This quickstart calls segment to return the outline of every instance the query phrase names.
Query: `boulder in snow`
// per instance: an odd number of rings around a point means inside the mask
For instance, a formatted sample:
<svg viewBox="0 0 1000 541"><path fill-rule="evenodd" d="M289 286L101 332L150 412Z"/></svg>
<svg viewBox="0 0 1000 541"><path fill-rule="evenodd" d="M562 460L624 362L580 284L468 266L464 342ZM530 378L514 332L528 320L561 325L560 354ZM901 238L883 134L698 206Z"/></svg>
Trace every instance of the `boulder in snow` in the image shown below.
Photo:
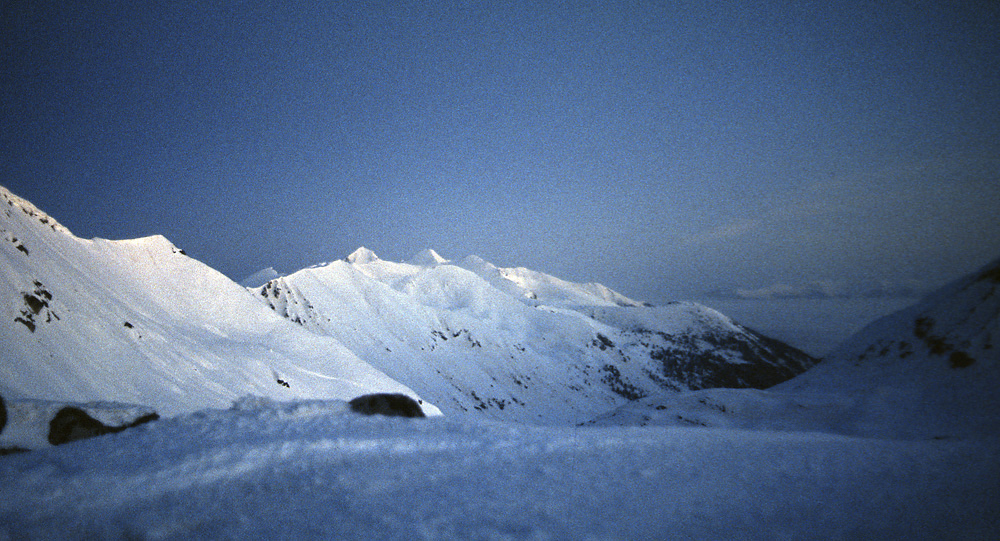
<svg viewBox="0 0 1000 541"><path fill-rule="evenodd" d="M42 448L100 435L115 433L158 419L159 415L149 407L127 404L104 402L74 403L29 399L18 399L5 402L6 422L0 435L0 449L8 452Z"/></svg>
<svg viewBox="0 0 1000 541"><path fill-rule="evenodd" d="M51 445L58 445L73 441L107 434L120 432L126 429L158 419L159 415L154 412L142 416L129 423L115 426L108 426L89 415L86 411L74 406L66 406L59 410L49 423L49 429L48 440Z"/></svg>
<svg viewBox="0 0 1000 541"><path fill-rule="evenodd" d="M352 411L366 415L372 415L376 414L388 416L415 417L426 417L417 401L407 395L396 393L377 393L364 395L352 399L349 403Z"/></svg>

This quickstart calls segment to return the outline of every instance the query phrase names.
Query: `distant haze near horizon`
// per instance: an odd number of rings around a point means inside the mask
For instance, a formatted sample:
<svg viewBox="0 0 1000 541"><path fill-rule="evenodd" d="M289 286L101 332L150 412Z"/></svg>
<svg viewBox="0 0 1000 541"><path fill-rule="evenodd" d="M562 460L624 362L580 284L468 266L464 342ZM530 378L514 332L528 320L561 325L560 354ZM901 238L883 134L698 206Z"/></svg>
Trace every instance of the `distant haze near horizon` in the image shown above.
<svg viewBox="0 0 1000 541"><path fill-rule="evenodd" d="M891 294L932 288L1000 257L1000 5L996 2L773 2L724 4L637 2L500 2L479 8L456 2L376 2L360 6L326 2L149 5L10 2L2 7L3 112L0 116L0 184L36 204L81 237L126 238L162 234L191 255L237 280L269 266L286 273L367 247L384 259L402 261L428 246L450 260L476 254L502 267L524 266L572 281L600 282L634 299L656 303L736 290L762 299L879 289Z"/></svg>

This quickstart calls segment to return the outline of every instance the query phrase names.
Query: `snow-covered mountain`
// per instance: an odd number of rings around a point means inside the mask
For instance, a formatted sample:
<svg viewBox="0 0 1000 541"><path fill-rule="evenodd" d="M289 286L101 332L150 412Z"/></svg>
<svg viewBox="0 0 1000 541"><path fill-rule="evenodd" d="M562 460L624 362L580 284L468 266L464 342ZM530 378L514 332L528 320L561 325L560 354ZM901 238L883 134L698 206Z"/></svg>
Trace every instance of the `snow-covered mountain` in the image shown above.
<svg viewBox="0 0 1000 541"><path fill-rule="evenodd" d="M719 389L651 397L602 416L594 424L649 424L829 431L855 435L915 438L943 438L1000 435L1000 327L1000 258L985 267L934 292L915 305L875 321L847 340L821 363L797 377L765 391Z"/></svg>
<svg viewBox="0 0 1000 541"><path fill-rule="evenodd" d="M188 257L161 237L116 242L78 239L33 206L0 189L0 446L0 538L298 538L647 539L806 538L994 539L1000 514L997 407L1000 261L901 312L869 326L821 365L769 390L708 388L718 384L747 385L784 377L812 361L701 306L687 302L645 307L598 285L575 284L524 269L499 269L476 257L453 263L428 250L406 263L383 262L369 250L274 280L251 292ZM460 415L427 419L358 415L353 397L367 391L413 392L389 377L397 375L426 398L439 397L447 412L470 408L513 419L570 420L646 392L652 393L593 422L611 427L531 426ZM70 401L114 400L150 405L168 418L157 420L151 408L117 403L68 404L31 398ZM66 419L83 419L84 434Z"/></svg>
<svg viewBox="0 0 1000 541"><path fill-rule="evenodd" d="M78 402L101 400L148 405L166 416L205 407L225 406L246 393L281 399L314 398L349 399L369 392L401 392L419 396L451 413L480 411L495 418L537 422L577 422L654 392L715 387L767 387L793 376L815 362L807 355L738 325L716 311L689 302L648 307L598 284L578 284L522 268L499 268L474 255L453 263L428 248L405 263L388 262L362 247L343 260L308 268L281 278L269 269L252 278L272 280L250 291L188 256L161 236L122 241L80 239L31 204L0 187L3 273L0 277L0 316L8 322L0 328L0 394L6 397Z"/></svg>
<svg viewBox="0 0 1000 541"><path fill-rule="evenodd" d="M673 303L658 307L646 306L598 284L577 284L523 268L499 268L474 255L453 264L431 250L424 250L406 263L386 261L364 247L344 259L313 267L271 281L254 291L256 296L274 311L319 335L332 336L365 361L407 385L447 413L478 410L497 418L534 422L578 422L635 399L662 391L722 387L768 387L798 374L815 361L806 354L740 326L714 310L692 303Z"/></svg>
<svg viewBox="0 0 1000 541"><path fill-rule="evenodd" d="M57 221L0 186L0 339L0 395L6 398L37 398L62 401L112 401L148 405L165 416L206 407L224 407L246 393L280 399L311 398L349 398L376 391L414 393L363 361L334 338L310 332L274 314L247 291L218 272L189 257L161 236L122 241L78 239Z"/></svg>

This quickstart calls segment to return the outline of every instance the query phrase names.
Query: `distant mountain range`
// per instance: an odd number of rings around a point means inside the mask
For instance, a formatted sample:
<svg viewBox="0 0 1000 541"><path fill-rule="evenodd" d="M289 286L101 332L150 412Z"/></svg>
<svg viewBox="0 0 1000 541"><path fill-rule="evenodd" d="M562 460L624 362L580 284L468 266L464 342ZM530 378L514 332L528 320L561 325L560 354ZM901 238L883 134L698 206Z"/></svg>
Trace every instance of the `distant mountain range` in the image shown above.
<svg viewBox="0 0 1000 541"><path fill-rule="evenodd" d="M978 435L1000 435L1000 409L996 393L1000 385L1000 259L926 296L921 302L871 323L844 343L818 365L795 378L764 391L721 389L651 396L598 417L589 424L608 425L660 425L728 427L755 429L837 432L842 434L902 438L960 438Z"/></svg>
<svg viewBox="0 0 1000 541"><path fill-rule="evenodd" d="M80 239L30 203L0 187L0 311L0 392L4 397L78 401L115 401L151 406L164 415L226 405L248 393L275 399L314 398L348 399L367 392L401 392L423 400L429 412L484 414L495 418L536 422L579 422L616 407L660 392L718 387L768 387L801 373L817 361L793 348L741 326L714 310L689 302L650 307L597 284L577 284L523 268L499 268L473 255L454 263L427 249L405 263L383 261L364 247L342 259L279 277L271 268L253 277L260 285L247 289L185 254L161 236L122 241Z"/></svg>
<svg viewBox="0 0 1000 541"><path fill-rule="evenodd" d="M763 287L744 287L717 289L703 293L706 298L757 300L790 299L880 298L918 298L930 291L924 283L918 280L908 280L896 282L884 281L851 282L827 280L817 280L804 283L795 283L791 284L781 283Z"/></svg>
<svg viewBox="0 0 1000 541"><path fill-rule="evenodd" d="M483 411L499 418L548 422L575 420L663 390L681 390L711 387L767 387L800 373L815 362L809 355L736 324L716 311L694 303L677 303L649 307L600 285L573 283L523 268L499 268L473 255L453 264L427 249L405 263L384 261L363 247L342 260L310 268L270 281L253 292L275 312L317 334L334 338L376 368L409 386L446 412Z"/></svg>

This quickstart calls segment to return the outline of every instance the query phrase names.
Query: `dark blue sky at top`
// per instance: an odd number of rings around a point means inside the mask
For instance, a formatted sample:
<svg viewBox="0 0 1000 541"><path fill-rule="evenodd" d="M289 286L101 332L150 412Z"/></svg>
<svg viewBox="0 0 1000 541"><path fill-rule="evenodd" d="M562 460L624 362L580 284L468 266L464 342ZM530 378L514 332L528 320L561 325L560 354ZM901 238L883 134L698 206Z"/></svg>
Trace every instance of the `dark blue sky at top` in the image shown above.
<svg viewBox="0 0 1000 541"><path fill-rule="evenodd" d="M998 2L275 2L171 2L153 3L12 1L4 4L0 184L37 204L81 237L130 238L161 233L189 253L237 280L267 265L284 272L344 256L363 244L386 259L403 260L427 246L454 260L475 253L501 266L526 266L577 281L599 281L634 297L655 302L712 289L822 280L946 280L1000 256L1000 12Z"/></svg>

